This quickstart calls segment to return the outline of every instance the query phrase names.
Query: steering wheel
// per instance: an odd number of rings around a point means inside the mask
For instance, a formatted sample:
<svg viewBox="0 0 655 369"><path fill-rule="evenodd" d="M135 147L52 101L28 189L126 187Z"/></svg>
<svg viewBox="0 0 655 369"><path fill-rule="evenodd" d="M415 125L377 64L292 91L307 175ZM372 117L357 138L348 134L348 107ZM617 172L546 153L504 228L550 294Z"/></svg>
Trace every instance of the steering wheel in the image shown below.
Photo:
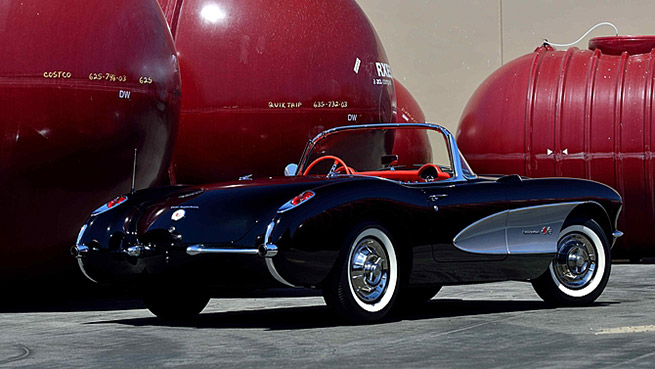
<svg viewBox="0 0 655 369"><path fill-rule="evenodd" d="M333 164L332 167L335 167L337 164L340 165L336 170L342 170L349 175L353 174L352 169L346 165L346 163L341 159L335 156L331 155L326 155L316 159L310 163L308 167L304 170L303 175L308 175L309 171L317 164L322 161L327 160L333 160Z"/></svg>
<svg viewBox="0 0 655 369"><path fill-rule="evenodd" d="M418 175L423 181L427 182L431 182L439 179L440 175L444 172L437 165L431 164L427 163L429 164L425 164L418 169Z"/></svg>

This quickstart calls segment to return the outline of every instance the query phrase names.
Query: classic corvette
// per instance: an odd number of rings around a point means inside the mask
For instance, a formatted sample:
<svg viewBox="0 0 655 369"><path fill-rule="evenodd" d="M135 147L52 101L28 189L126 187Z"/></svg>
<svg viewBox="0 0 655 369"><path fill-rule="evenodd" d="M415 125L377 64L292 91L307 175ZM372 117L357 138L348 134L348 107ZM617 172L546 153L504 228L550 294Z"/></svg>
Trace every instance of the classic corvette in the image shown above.
<svg viewBox="0 0 655 369"><path fill-rule="evenodd" d="M515 176L477 176L469 167L448 130L434 124L375 124L341 127L325 131L309 141L298 165L289 164L284 177L257 179L246 176L237 181L199 186L172 186L142 190L117 197L93 212L81 230L72 252L85 276L98 283L123 285L139 289L150 312L163 319L181 319L199 315L213 294L223 289L291 286L321 289L329 309L351 322L369 322L383 318L396 306L409 306L430 300L442 286L509 280L529 281L542 299L553 305L589 305L597 299L607 284L611 265L610 247L621 233L615 228L622 204L619 194L609 187L592 181L562 178L532 179Z"/></svg>

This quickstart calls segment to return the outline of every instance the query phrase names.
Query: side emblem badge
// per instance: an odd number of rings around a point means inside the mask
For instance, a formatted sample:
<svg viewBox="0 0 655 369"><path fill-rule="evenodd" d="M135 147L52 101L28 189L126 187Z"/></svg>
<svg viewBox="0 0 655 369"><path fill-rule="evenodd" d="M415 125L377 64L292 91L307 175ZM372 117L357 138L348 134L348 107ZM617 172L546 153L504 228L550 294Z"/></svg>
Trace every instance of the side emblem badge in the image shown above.
<svg viewBox="0 0 655 369"><path fill-rule="evenodd" d="M183 218L185 217L185 210L181 209L179 209L174 212L171 217L172 221L178 221Z"/></svg>
<svg viewBox="0 0 655 369"><path fill-rule="evenodd" d="M524 230L521 232L525 235L540 235L538 234L545 235L552 235L553 231L551 227L547 226L549 227L544 227L540 230Z"/></svg>

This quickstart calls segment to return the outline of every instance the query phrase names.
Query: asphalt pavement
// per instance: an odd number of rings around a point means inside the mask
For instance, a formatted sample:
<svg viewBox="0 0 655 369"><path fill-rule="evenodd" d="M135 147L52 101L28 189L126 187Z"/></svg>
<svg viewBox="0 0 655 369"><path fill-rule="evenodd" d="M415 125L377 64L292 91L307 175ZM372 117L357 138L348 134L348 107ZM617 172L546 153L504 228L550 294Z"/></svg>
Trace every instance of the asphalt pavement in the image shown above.
<svg viewBox="0 0 655 369"><path fill-rule="evenodd" d="M99 367L105 368L220 367L289 367L516 368L655 368L655 265L614 265L609 283L604 293L593 306L581 308L551 308L542 302L527 283L513 282L447 287L425 305L381 323L361 326L344 325L330 316L320 295L303 290L285 290L253 294L248 297L213 299L197 320L187 324L164 324L152 316L137 298L120 296L53 301L49 300L9 305L0 302L0 367L44 368Z"/></svg>

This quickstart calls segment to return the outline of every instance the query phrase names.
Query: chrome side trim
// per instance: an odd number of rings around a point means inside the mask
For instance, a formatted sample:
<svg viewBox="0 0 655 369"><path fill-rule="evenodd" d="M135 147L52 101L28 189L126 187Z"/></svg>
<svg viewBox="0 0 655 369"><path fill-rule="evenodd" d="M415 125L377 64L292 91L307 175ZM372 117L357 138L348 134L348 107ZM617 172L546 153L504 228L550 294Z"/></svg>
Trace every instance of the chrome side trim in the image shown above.
<svg viewBox="0 0 655 369"><path fill-rule="evenodd" d="M624 233L618 230L616 230L612 235L615 239L623 236L624 234Z"/></svg>
<svg viewBox="0 0 655 369"><path fill-rule="evenodd" d="M481 254L529 254L552 253L557 252L557 241L564 222L573 209L584 202L567 202L565 203L549 204L506 210L490 215L471 224L458 233L453 240L453 244L462 251Z"/></svg>
<svg viewBox="0 0 655 369"><path fill-rule="evenodd" d="M193 256L201 254L236 254L257 255L259 250L255 249L231 248L221 247L207 247L202 244L198 244L187 247L186 252L189 255Z"/></svg>

